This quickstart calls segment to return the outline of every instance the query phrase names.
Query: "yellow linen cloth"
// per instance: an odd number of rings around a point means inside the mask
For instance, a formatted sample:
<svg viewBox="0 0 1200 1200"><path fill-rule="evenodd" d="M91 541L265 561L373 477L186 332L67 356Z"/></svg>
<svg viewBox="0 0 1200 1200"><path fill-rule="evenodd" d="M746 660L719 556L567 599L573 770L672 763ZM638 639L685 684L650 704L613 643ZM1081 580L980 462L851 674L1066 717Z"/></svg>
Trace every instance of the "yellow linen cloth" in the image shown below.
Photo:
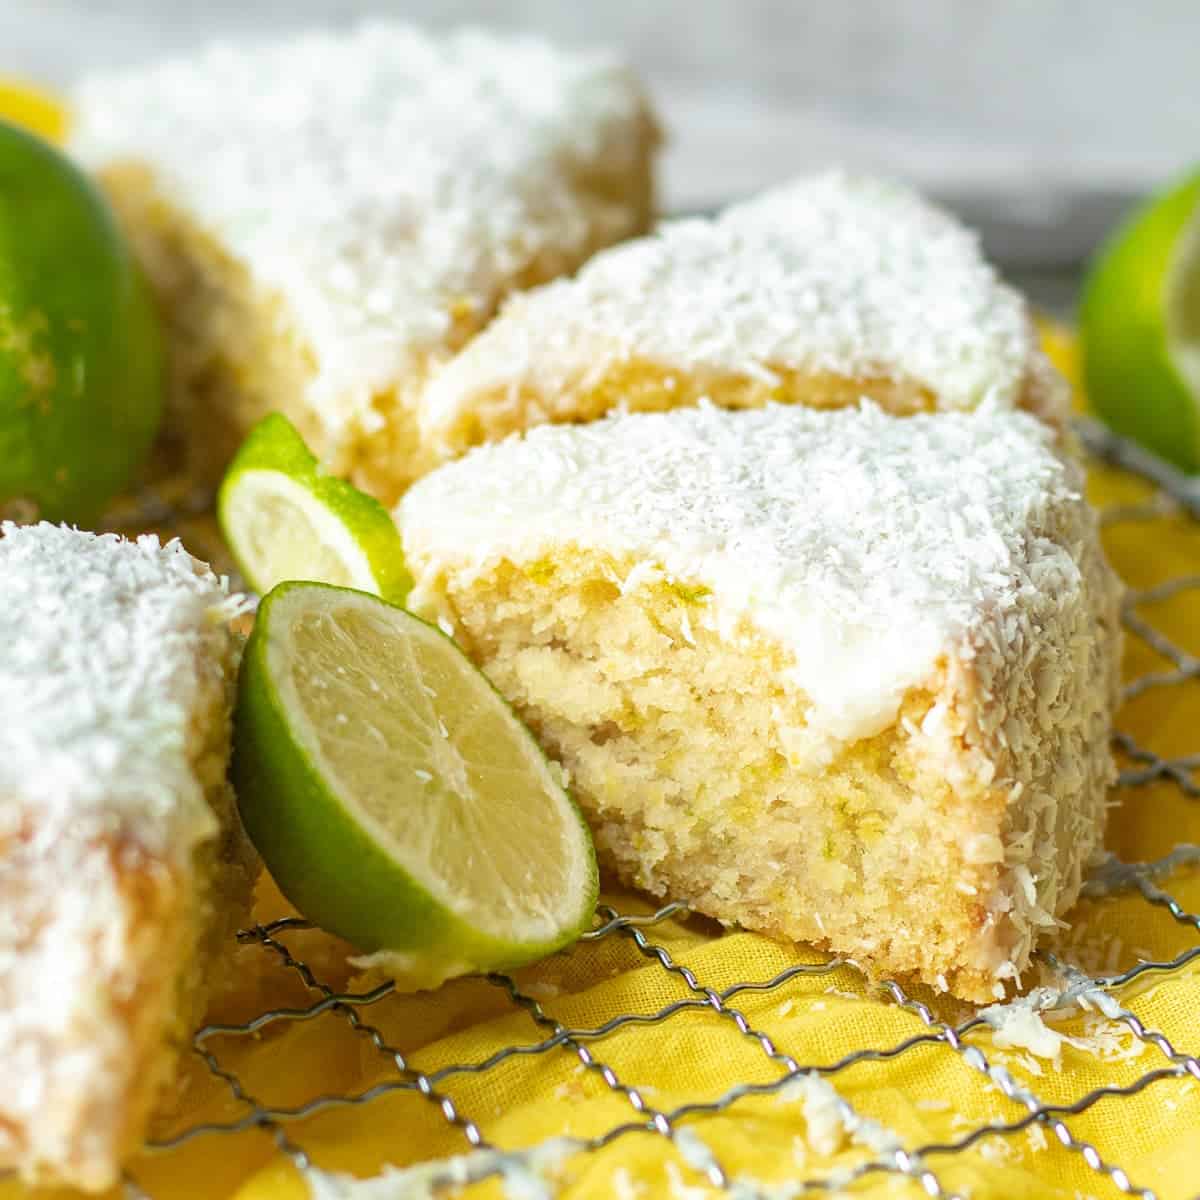
<svg viewBox="0 0 1200 1200"><path fill-rule="evenodd" d="M0 77L0 118L22 126L52 140L59 140L65 131L66 123L64 110L53 97L28 82Z"/></svg>
<svg viewBox="0 0 1200 1200"><path fill-rule="evenodd" d="M177 1149L138 1158L130 1172L155 1200L303 1200L309 1188L275 1143L280 1129L322 1169L358 1175L469 1152L466 1120L494 1147L516 1150L564 1134L587 1138L647 1117L598 1070L585 1067L577 1046L566 1043L444 1078L432 1098L412 1089L272 1126L196 1138ZM537 1044L552 1035L493 981L466 978L430 994L398 996L269 1025L256 1036L213 1036L203 1044L244 1098L191 1054L176 1116L160 1133L237 1120L253 1110L247 1096L275 1110L300 1106L322 1095L353 1094L405 1078L394 1057L427 1076L448 1066L483 1063L504 1046ZM734 1084L777 1081L786 1069L762 1045L619 932L515 974L518 985L554 1023L590 1030L622 1014L653 1014L680 1001L695 1001L654 1024L629 1023L606 1037L580 1043L653 1113L718 1098ZM894 1057L860 1061L828 1077L858 1113L892 1130L906 1148L954 1144L988 1122L1016 1122L1027 1112L945 1040L921 1042ZM803 1068L823 1068L862 1048L885 1051L930 1030L918 1013L899 1006L848 967L831 974L799 975L767 991L739 991L725 1003ZM687 1116L675 1124L696 1137L730 1175L769 1184L827 1177L876 1153L823 1116L822 1105L790 1088L781 1094L738 1099L724 1114ZM1159 1079L1130 1097L1107 1096L1064 1122L1071 1137L1166 1200L1193 1195L1200 1186L1200 1083L1184 1075ZM1050 1023L1055 1034L1036 1054L976 1029L963 1038L1045 1103L1070 1105L1099 1087L1124 1086L1172 1064L1160 1048L1137 1040L1125 1025L1093 1010ZM1111 1179L1040 1121L1007 1136L988 1136L955 1153L928 1152L923 1161L945 1190L983 1200L1117 1195ZM602 1150L565 1157L551 1178L563 1200L701 1199L709 1194L695 1144L648 1131L624 1134ZM1200 944L1200 932L1133 892L1079 903L1054 949L1092 973L1122 971L1142 959L1168 959ZM643 931L705 989L770 980L792 965L823 962L816 953L696 921L667 920ZM1183 841L1200 842L1200 803L1166 778L1115 791L1107 846L1125 861L1155 859ZM1172 511L1109 525L1105 541L1116 568L1137 589L1200 572L1200 524ZM1123 708L1118 723L1139 745L1168 758L1200 752L1200 680L1149 688ZM1187 967L1116 993L1120 1003L1184 1054L1200 1054L1200 974ZM242 1022L268 1006L309 1007L322 998L270 946L241 947L244 987L215 1017ZM1186 651L1200 657L1200 588L1142 605L1136 611ZM314 932L283 932L278 937L329 986L354 988L338 945ZM1101 506L1141 504L1154 489L1122 472L1095 469L1091 496ZM922 1196L918 1183L894 1174L871 1174L852 1186L855 1196ZM1189 912L1200 912L1200 871L1184 869L1159 882ZM1128 678L1171 665L1141 640L1128 639ZM953 1023L971 1015L967 1007L915 991L937 1017ZM259 917L265 921L285 911L278 896L263 884ZM652 911L645 900L623 893L607 898L622 913ZM467 1190L471 1197L499 1197L504 1185L494 1179ZM1069 337L1050 329L1049 340L1059 354L1070 354ZM0 1186L0 1197L29 1196L16 1185ZM440 1097L450 1099L459 1124L448 1121ZM427 1194L398 1188L369 1197Z"/></svg>
<svg viewBox="0 0 1200 1200"><path fill-rule="evenodd" d="M480 1074L451 1074L438 1089L497 1147L513 1150L565 1133L586 1138L639 1118L632 1104L567 1045L514 1058ZM786 1068L728 1018L696 1005L653 1025L629 1025L584 1047L658 1112L716 1098L736 1083L778 1080ZM1020 1120L1026 1112L945 1043L920 1045L890 1060L858 1063L829 1077L855 1109L897 1133L906 1148L957 1142L982 1124ZM861 1048L887 1049L928 1030L919 1015L898 1007L849 968L830 975L798 976L767 992L741 991L727 1003L802 1067L827 1066ZM394 1061L335 1012L308 1023L275 1028L257 1045L229 1037L208 1044L252 1096L277 1108L301 1104L323 1093L357 1093L399 1076ZM1194 1195L1200 1142L1200 1084L1185 1076L1156 1081L1133 1097L1108 1097L1064 1122L1075 1140L1095 1145L1105 1162L1167 1199ZM486 980L461 980L431 995L395 996L358 1010L413 1067L429 1075L448 1065L481 1063L503 1046L538 1043L551 1034ZM873 1151L825 1128L800 1097L739 1099L726 1114L682 1120L731 1174L767 1183L823 1176L871 1157ZM590 1030L621 1014L652 1014L677 1001L703 999L619 933L517 974L520 988L565 1027ZM435 1101L410 1090L286 1125L287 1135L325 1169L361 1175L470 1150L462 1128L449 1124ZM975 1030L965 1038L1045 1103L1069 1105L1098 1087L1130 1084L1147 1072L1172 1065L1159 1048L1138 1041L1126 1026L1094 1012L1048 1023L1068 1038L1047 1058ZM925 1157L945 1189L982 1200L1114 1195L1113 1184L1041 1123L1008 1137L989 1137L966 1151ZM153 1197L236 1195L237 1200L301 1200L308 1190L263 1131L208 1139L133 1168ZM1078 904L1054 948L1092 974L1126 970L1140 959L1167 960L1200 943L1200 932L1133 892ZM659 1133L627 1133L602 1151L566 1158L554 1179L565 1200L666 1196L692 1200L708 1195L703 1179ZM813 952L695 922L666 921L644 931L708 989L769 980L793 964L823 961ZM1127 862L1158 858L1183 841L1200 842L1200 803L1167 781L1115 791L1108 847ZM1200 571L1200 526L1177 514L1110 526L1106 543L1117 569L1139 589ZM1125 707L1118 724L1141 745L1167 758L1200 751L1200 681L1153 688ZM1148 1028L1163 1032L1178 1052L1200 1054L1200 973L1187 967L1116 995ZM1175 644L1200 655L1200 589L1142 611ZM1092 497L1101 505L1144 501L1153 489L1120 473L1096 470ZM196 1088L185 1126L204 1116L227 1120L246 1112L209 1078ZM1190 912L1200 912L1200 872L1183 869L1160 883ZM854 1195L921 1196L917 1182L876 1174L855 1185ZM1132 637L1126 655L1131 679L1166 665ZM328 962L313 934L280 935L303 960ZM969 1009L913 991L951 1024L970 1015ZM253 1002L310 1005L321 996L294 990L273 999L268 990ZM652 905L624 893L609 899L620 912L650 912ZM284 973L273 953L256 946L242 952L266 958L271 979ZM495 1181L467 1192L481 1197L505 1194Z"/></svg>

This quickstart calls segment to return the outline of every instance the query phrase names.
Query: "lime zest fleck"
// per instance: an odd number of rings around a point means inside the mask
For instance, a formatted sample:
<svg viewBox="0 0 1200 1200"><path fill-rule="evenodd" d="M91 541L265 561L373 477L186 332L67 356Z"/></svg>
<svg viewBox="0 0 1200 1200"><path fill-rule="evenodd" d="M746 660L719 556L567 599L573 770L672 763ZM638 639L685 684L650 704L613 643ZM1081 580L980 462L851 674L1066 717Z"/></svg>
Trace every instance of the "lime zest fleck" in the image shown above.
<svg viewBox="0 0 1200 1200"><path fill-rule="evenodd" d="M669 580L664 583L664 587L673 595L689 605L696 605L705 602L712 594L712 588L701 584L687 584L673 580Z"/></svg>
<svg viewBox="0 0 1200 1200"><path fill-rule="evenodd" d="M527 564L523 569L523 573L535 583L540 584L548 583L556 575L557 567L552 558L546 557Z"/></svg>

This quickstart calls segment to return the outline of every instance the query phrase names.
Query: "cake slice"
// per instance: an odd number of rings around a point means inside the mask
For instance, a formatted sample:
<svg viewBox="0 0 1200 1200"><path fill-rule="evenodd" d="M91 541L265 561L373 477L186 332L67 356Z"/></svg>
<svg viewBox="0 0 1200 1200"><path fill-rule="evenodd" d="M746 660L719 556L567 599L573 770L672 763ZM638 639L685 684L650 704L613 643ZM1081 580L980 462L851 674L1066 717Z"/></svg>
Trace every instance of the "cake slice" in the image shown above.
<svg viewBox="0 0 1200 1200"><path fill-rule="evenodd" d="M1077 465L1056 452L1054 431L1031 415L988 404L973 413L917 414L901 421L869 404L827 412L787 405L734 413L707 405L660 414L618 415L587 426L545 426L445 465L412 487L396 511L416 585L408 603L452 633L563 764L594 831L602 860L625 882L755 931L814 943L882 975L902 973L974 1001L999 996L1026 966L1036 941L1077 897L1086 860L1100 843L1112 767L1108 739L1118 680L1118 581L1104 559Z"/></svg>
<svg viewBox="0 0 1200 1200"><path fill-rule="evenodd" d="M830 408L856 404L865 394L893 414L974 408L983 402L1028 409L1057 424L1065 419L1069 390L1042 353L1026 304L983 259L976 237L951 216L900 185L834 170L799 180L724 211L717 219L666 222L655 234L600 253L573 278L513 297L491 325L431 381L421 412L422 436L443 458L538 423L592 420L611 409L660 410L694 404L700 396L730 408L758 407L770 401Z"/></svg>
<svg viewBox="0 0 1200 1200"><path fill-rule="evenodd" d="M117 1182L121 1161L140 1144L151 1109L170 1079L179 1053L220 973L217 956L247 913L253 873L226 778L238 643L227 622L238 606L222 582L175 543L164 546L148 535L135 542L44 524L21 528L6 522L0 542L0 860L0 1076L0 1167L15 1169L28 1181L102 1190Z"/></svg>
<svg viewBox="0 0 1200 1200"><path fill-rule="evenodd" d="M629 71L605 54L564 52L533 38L463 31L434 36L397 24L373 23L344 33L315 32L265 45L221 46L157 66L85 80L75 96L72 150L99 175L132 237L171 326L173 358L173 430L187 445L199 475L218 473L247 428L269 410L284 410L331 467L383 498L392 498L428 463L416 417L428 373L486 323L505 294L573 270L596 249L644 230L652 208L651 163L658 134L642 90Z"/></svg>

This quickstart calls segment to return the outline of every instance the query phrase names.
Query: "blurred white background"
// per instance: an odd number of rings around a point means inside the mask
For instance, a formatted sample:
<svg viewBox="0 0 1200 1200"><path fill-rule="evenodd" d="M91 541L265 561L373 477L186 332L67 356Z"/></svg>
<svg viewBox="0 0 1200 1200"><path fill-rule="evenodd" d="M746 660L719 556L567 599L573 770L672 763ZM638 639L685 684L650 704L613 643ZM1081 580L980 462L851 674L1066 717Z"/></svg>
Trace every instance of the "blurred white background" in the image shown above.
<svg viewBox="0 0 1200 1200"><path fill-rule="evenodd" d="M204 40L320 22L343 24L367 13L388 13L439 27L464 21L540 30L567 43L619 45L649 79L672 136L665 167L665 202L672 208L704 206L754 189L814 163L833 161L889 169L943 192L963 189L1020 194L1027 205L1071 189L1138 190L1200 157L1200 0L687 0L140 0L0 0L0 70L62 85L80 70L139 61Z"/></svg>

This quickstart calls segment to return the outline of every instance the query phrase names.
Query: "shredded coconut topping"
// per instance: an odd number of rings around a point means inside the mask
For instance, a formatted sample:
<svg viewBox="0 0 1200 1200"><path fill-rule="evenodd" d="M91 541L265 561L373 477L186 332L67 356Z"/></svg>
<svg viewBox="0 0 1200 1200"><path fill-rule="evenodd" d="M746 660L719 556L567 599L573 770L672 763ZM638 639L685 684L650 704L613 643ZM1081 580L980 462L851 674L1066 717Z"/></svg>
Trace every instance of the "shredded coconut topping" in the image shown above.
<svg viewBox="0 0 1200 1200"><path fill-rule="evenodd" d="M1082 587L1076 544L1094 536L1076 468L1054 453L1052 433L1032 417L989 406L981 412L893 419L866 402L860 409L830 412L775 406L752 412L728 412L705 406L662 414L618 416L587 426L537 428L523 439L481 448L418 482L397 509L407 549L423 582L443 564L469 576L505 557L521 562L572 543L648 560L673 577L711 587L718 610L729 617L749 612L757 624L793 649L796 681L813 703L809 734L828 743L811 747L817 766L839 742L876 734L894 720L904 692L929 680L940 657L988 653L1002 662L1023 629L1035 640L1033 599L1052 609L1072 606Z"/></svg>
<svg viewBox="0 0 1200 1200"><path fill-rule="evenodd" d="M188 760L189 724L200 679L224 671L225 619L237 607L224 582L173 542L163 547L153 535L130 542L113 535L99 536L45 523L25 528L4 522L0 544L0 708L0 825L4 838L17 837L28 824L49 844L68 831L77 842L92 837L131 838L148 851L185 864L195 844L215 832L216 822Z"/></svg>
<svg viewBox="0 0 1200 1200"><path fill-rule="evenodd" d="M716 219L667 222L656 234L605 251L589 262L573 280L562 280L512 298L496 321L435 379L427 393L424 420L429 436L446 435L483 394L521 387L543 396L550 411L572 392L586 390L623 362L646 361L668 369L735 373L771 383L779 369L913 383L931 391L940 409L972 409L989 397L1006 406L1019 403L1060 420L1067 405L1066 387L1043 357L1024 302L983 259L975 236L947 213L895 183L834 171L799 180L727 210Z"/></svg>
<svg viewBox="0 0 1200 1200"><path fill-rule="evenodd" d="M152 167L158 187L247 266L254 282L279 293L318 364L317 395L362 397L394 381L413 353L443 344L458 311L487 311L518 276L545 256L575 263L589 250L630 232L633 198L615 194L644 148L648 116L644 97L628 70L604 54L564 53L538 39L464 31L436 37L402 25L371 23L344 34L314 32L272 45L215 46L199 54L128 73L86 80L77 91L73 150L93 167L131 160Z"/></svg>
<svg viewBox="0 0 1200 1200"><path fill-rule="evenodd" d="M220 833L211 795L225 784L230 684L237 648L227 620L240 607L219 578L179 547L146 535L135 542L44 524L27 527L0 525L0 866L0 1070L12 1083L0 1105L0 1158L30 1173L100 1191L115 1183L122 1154L175 1057L166 1040L183 999L173 991L198 954L195 943L211 918L195 886L194 850Z"/></svg>

